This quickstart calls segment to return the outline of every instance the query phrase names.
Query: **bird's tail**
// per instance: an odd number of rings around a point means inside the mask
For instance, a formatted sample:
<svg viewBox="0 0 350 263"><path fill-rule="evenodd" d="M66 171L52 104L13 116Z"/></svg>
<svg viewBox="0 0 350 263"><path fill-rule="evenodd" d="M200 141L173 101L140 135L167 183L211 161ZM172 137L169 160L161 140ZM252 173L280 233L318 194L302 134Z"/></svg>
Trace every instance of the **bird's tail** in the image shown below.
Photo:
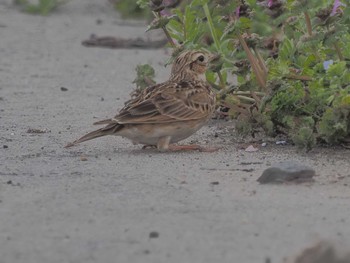
<svg viewBox="0 0 350 263"><path fill-rule="evenodd" d="M101 137L108 135L114 135L124 126L120 124L114 122L109 124L105 127L91 132L72 142L67 144L64 148L68 148L76 145L85 141L91 140L96 138Z"/></svg>

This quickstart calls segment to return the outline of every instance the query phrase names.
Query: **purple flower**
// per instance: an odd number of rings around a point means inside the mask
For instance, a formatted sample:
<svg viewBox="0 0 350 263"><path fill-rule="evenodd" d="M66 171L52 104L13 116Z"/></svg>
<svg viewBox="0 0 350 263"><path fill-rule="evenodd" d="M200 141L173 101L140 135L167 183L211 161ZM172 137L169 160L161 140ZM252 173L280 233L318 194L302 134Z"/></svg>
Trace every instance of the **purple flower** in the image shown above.
<svg viewBox="0 0 350 263"><path fill-rule="evenodd" d="M236 8L235 13L236 17L239 18L240 16L240 6Z"/></svg>
<svg viewBox="0 0 350 263"><path fill-rule="evenodd" d="M330 65L332 65L334 61L332 60L326 60L328 61L324 61L323 64L324 69L327 70L329 69Z"/></svg>
<svg viewBox="0 0 350 263"><path fill-rule="evenodd" d="M266 0L264 1L256 3L261 6L269 8L269 9L274 6L274 5L276 1L277 0Z"/></svg>
<svg viewBox="0 0 350 263"><path fill-rule="evenodd" d="M167 17L171 16L171 12L169 10L165 9L164 9L160 11L161 16L166 17Z"/></svg>
<svg viewBox="0 0 350 263"><path fill-rule="evenodd" d="M339 1L341 0L335 0L333 6L332 11L330 15L331 16L335 16L338 12L342 12L341 11L340 7L345 6L343 7L347 6L343 3Z"/></svg>

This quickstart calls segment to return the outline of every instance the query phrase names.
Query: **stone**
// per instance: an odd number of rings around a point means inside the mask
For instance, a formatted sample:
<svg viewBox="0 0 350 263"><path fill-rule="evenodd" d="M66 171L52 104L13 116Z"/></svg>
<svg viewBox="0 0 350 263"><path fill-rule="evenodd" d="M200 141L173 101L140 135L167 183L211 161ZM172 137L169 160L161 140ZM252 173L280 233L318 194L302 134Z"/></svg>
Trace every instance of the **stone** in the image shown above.
<svg viewBox="0 0 350 263"><path fill-rule="evenodd" d="M260 149L256 148L252 145L248 146L245 150L247 152L254 152L259 150Z"/></svg>
<svg viewBox="0 0 350 263"><path fill-rule="evenodd" d="M300 254L294 257L288 258L282 262L289 263L350 263L350 254L342 252L341 249L339 250L340 245L336 245L328 241L323 240L310 247L305 248Z"/></svg>
<svg viewBox="0 0 350 263"><path fill-rule="evenodd" d="M312 181L312 177L315 176L315 170L310 167L303 165L293 161L284 161L286 162L281 162L274 165L264 170L262 174L257 180L260 184L273 183L280 183L294 181L299 182L308 181Z"/></svg>

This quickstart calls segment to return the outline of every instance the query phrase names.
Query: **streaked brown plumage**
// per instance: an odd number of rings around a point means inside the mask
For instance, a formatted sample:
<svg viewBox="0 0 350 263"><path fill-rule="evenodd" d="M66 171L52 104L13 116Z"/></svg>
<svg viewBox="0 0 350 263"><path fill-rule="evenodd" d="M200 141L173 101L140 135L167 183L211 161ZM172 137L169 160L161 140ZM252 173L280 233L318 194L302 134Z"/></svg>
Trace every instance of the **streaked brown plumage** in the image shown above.
<svg viewBox="0 0 350 263"><path fill-rule="evenodd" d="M89 140L107 135L116 135L128 138L134 142L146 145L157 146L158 150L177 149L202 149L198 146L183 147L170 145L188 137L201 128L209 119L215 109L215 96L205 78L205 73L210 57L207 53L200 51L185 51L178 56L173 64L170 79L166 82L149 87L140 92L138 96L126 102L124 108L113 118L93 123L96 125L106 125L105 127L89 133L77 140L65 146L70 147L79 143Z"/></svg>

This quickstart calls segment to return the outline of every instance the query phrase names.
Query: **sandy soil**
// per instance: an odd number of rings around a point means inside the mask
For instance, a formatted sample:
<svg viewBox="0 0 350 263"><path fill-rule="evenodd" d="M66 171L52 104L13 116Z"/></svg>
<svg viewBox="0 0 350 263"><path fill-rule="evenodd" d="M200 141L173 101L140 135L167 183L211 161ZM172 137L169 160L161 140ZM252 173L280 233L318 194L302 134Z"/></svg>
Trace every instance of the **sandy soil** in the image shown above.
<svg viewBox="0 0 350 263"><path fill-rule="evenodd" d="M166 79L170 69L162 66L167 57L166 50L116 50L82 47L81 42L92 34L128 37L144 36L144 25L125 23L103 1L85 0L73 0L48 17L26 15L13 8L10 0L0 0L0 263L21 262L29 263L74 262L226 262L263 263L268 258L274 263L321 239L336 240L348 245L350 240L350 163L350 151L342 149L316 149L309 154L299 153L293 146L277 146L272 143L254 153L244 152L232 133L233 123L214 121L188 140L223 147L218 153L183 152L179 153L159 153L154 150L142 150L125 139L109 137L89 142L70 150L62 148L66 143L93 129L92 122L115 114L132 91L136 64L149 63L156 67L158 82ZM271 163L284 160L295 160L314 167L318 175L316 182L298 185L259 185L256 180ZM51 132L39 134L26 133L30 129L46 129ZM85 156L87 160L82 162L81 156Z"/></svg>

